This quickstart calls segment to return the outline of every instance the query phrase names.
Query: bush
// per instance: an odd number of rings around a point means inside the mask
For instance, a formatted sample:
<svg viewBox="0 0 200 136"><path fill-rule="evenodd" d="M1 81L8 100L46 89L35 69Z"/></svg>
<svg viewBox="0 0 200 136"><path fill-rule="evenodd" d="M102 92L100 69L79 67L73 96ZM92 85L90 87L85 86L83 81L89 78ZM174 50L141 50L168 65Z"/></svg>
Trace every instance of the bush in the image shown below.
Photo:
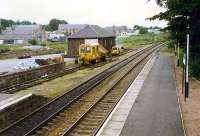
<svg viewBox="0 0 200 136"><path fill-rule="evenodd" d="M198 59L194 59L192 60L191 58L190 63L190 75L198 79L200 79L200 71L199 73L200 69L200 59L196 58Z"/></svg>
<svg viewBox="0 0 200 136"><path fill-rule="evenodd" d="M37 43L38 45L37 40L33 39L34 40L30 40L29 43L32 45L37 45Z"/></svg>
<svg viewBox="0 0 200 136"><path fill-rule="evenodd" d="M144 34L148 33L148 29L146 28L140 28L139 32L140 34Z"/></svg>
<svg viewBox="0 0 200 136"><path fill-rule="evenodd" d="M189 73L191 77L195 77L196 79L200 79L200 71L199 73L200 69L200 60L197 56L196 60L195 58L191 58L191 57L190 55L189 66ZM183 61L184 51L183 53L184 49L182 48L180 48L180 57L179 55L180 59L180 66L183 67Z"/></svg>
<svg viewBox="0 0 200 136"><path fill-rule="evenodd" d="M0 53L4 53L10 51L10 48L8 46L2 45L0 47Z"/></svg>
<svg viewBox="0 0 200 136"><path fill-rule="evenodd" d="M42 43L39 45L43 46L46 46L46 43Z"/></svg>

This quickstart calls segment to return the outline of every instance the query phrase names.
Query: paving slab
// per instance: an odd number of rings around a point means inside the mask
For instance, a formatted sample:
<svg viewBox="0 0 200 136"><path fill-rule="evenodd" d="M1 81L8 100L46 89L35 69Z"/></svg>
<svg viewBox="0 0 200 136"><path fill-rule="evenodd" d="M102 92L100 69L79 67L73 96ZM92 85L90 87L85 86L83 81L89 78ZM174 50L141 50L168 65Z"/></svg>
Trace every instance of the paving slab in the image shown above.
<svg viewBox="0 0 200 136"><path fill-rule="evenodd" d="M107 119L98 133L97 136L116 136L120 135L120 133L128 116L131 109L139 93L146 78L155 61L155 57L151 58L153 59L150 59L143 69L134 81L130 86L127 91L123 96L121 100L119 101L117 105ZM117 126L116 128L116 124L120 124Z"/></svg>
<svg viewBox="0 0 200 136"><path fill-rule="evenodd" d="M8 98L14 96L11 94L6 94L0 93L0 101L2 101Z"/></svg>
<svg viewBox="0 0 200 136"><path fill-rule="evenodd" d="M170 56L166 54L160 53L157 57L153 57L145 66L144 68L129 88L108 118L98 133L97 136L151 136L183 136L184 134L182 126L182 123L176 91L175 81L173 78L173 69Z"/></svg>
<svg viewBox="0 0 200 136"><path fill-rule="evenodd" d="M123 136L184 136L182 125L181 116L177 99L177 95L176 90L175 81L173 77L173 69L170 56L166 54L161 53L157 59L153 67L144 83L144 84L130 112L123 128L120 135Z"/></svg>

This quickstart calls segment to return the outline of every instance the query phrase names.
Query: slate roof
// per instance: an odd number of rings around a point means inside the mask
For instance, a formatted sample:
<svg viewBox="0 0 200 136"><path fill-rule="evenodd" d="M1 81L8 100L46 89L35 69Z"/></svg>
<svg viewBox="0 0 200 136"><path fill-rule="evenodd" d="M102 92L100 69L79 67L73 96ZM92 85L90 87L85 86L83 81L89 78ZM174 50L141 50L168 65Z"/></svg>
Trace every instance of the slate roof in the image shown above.
<svg viewBox="0 0 200 136"><path fill-rule="evenodd" d="M0 35L0 40L29 40L33 39L33 35L20 35L10 34L8 35Z"/></svg>
<svg viewBox="0 0 200 136"><path fill-rule="evenodd" d="M76 33L71 35L72 36L67 37L70 39L71 37L71 39L74 38L102 38L111 37L115 37L115 35L113 33L109 32L108 31L104 29L99 26L95 25L87 25L87 26Z"/></svg>
<svg viewBox="0 0 200 136"><path fill-rule="evenodd" d="M8 31L3 32L0 36L0 40L29 40L33 39L34 32L36 32L36 31L41 29L41 25L17 25L12 28L14 29L11 29Z"/></svg>
<svg viewBox="0 0 200 136"><path fill-rule="evenodd" d="M87 26L86 24L59 24L59 28L57 29L61 30L72 29L79 29L80 30Z"/></svg>

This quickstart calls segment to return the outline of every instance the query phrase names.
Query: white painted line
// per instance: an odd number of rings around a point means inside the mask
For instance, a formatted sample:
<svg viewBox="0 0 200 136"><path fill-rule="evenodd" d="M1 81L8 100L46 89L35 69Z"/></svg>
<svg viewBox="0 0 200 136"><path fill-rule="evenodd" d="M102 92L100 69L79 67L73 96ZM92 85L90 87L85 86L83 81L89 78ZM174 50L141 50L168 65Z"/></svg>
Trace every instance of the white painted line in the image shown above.
<svg viewBox="0 0 200 136"><path fill-rule="evenodd" d="M31 92L30 94L29 94L22 96L16 95L7 99L0 102L0 111L6 108L7 107L8 107L23 100L32 96Z"/></svg>
<svg viewBox="0 0 200 136"><path fill-rule="evenodd" d="M144 82L148 75L155 61L156 57L152 57L147 63L131 85L130 86L127 91L123 96L116 106L107 119L99 131L96 136L116 136L120 135L121 131L122 130L126 120L132 107L133 106L138 95L142 87ZM116 124L119 124L117 127Z"/></svg>

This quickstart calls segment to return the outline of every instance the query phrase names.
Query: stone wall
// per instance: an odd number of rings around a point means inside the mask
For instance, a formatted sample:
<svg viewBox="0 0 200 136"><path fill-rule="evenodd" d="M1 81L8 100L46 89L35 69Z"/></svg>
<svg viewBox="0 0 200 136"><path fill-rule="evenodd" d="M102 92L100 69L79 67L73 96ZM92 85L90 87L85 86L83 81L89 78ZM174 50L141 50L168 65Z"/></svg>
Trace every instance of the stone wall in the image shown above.
<svg viewBox="0 0 200 136"><path fill-rule="evenodd" d="M64 62L63 64L54 64L41 67L30 70L29 70L22 72L15 73L6 75L0 76L0 88L4 88L21 83L31 80L39 78L43 76L46 76L52 74L58 73L63 70L64 70L65 66Z"/></svg>
<svg viewBox="0 0 200 136"><path fill-rule="evenodd" d="M5 109L0 110L0 131L4 128L15 122L20 119L26 116L31 113L39 107L46 103L48 99L41 96L32 95L32 96L17 102L4 108Z"/></svg>

